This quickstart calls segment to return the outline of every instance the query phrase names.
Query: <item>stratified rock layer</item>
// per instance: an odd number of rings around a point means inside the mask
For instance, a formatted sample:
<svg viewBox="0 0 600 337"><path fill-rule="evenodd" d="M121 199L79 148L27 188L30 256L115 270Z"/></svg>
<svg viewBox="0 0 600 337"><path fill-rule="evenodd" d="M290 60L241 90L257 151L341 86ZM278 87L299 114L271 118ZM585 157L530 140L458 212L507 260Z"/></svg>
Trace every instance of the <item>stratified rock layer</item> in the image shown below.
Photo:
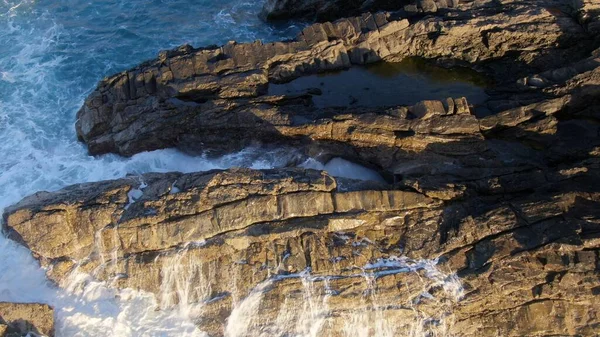
<svg viewBox="0 0 600 337"><path fill-rule="evenodd" d="M330 141L343 143L352 136L348 130L336 128L331 116L340 111L312 107L310 93L298 96L267 96L269 83L286 82L305 75L351 67L383 60L394 61L413 56L484 66L494 74L503 74L504 81L526 69L548 70L565 64L566 60L580 59L590 51L594 35L589 32L596 17L586 13L586 25L579 22L575 11L565 3L553 1L478 1L464 4L442 15L426 17L414 22L384 13L370 14L307 27L296 40L287 42L239 44L231 43L221 47L197 49L187 46L160 54L159 58L103 80L78 112L76 127L79 138L87 144L91 155L112 152L128 156L143 151L169 147L178 147L187 151L217 154L234 151L249 144L267 141L289 143L309 141L323 145ZM358 111L347 110L346 123L363 124L357 114L368 112L382 115L382 109L365 109ZM326 124L330 139L320 139L311 132L315 123ZM405 142L406 132L400 131L386 142ZM359 151L365 146L350 144L352 148Z"/></svg>
<svg viewBox="0 0 600 337"><path fill-rule="evenodd" d="M48 270L49 277L64 285L71 272L86 272L121 287L135 287L157 294L162 306L197 305L198 326L216 336L223 335L228 316L257 285L266 283L259 311L252 315L258 323L246 327L249 334L260 329L282 329L282 313L302 306L306 298L306 279L298 272L310 270L310 277L326 277L327 283L315 285L311 295L327 301L325 330L342 337L345 315L373 310L389 317L396 332L406 332L419 316L436 317L448 330L464 336L478 336L496 333L505 336L542 335L592 335L600 326L600 308L597 302L600 260L599 158L597 153L586 160L543 173L545 177L524 193L482 196L463 201L444 201L415 192L395 190L372 183L336 179L320 171L289 169L259 171L243 169L190 174L150 174L113 181L73 186L55 193L38 193L9 208L3 217L12 237L28 246ZM462 297L445 288L449 276L434 276L417 261L439 258L438 271L457 272L465 290ZM397 261L400 256L409 259L405 264L415 272L404 273L380 261ZM378 295L365 302L364 292L375 289ZM372 284L364 280L365 270L374 271ZM432 300L423 297L423 291L430 293ZM289 334L296 328L283 326ZM301 318L284 316L294 322Z"/></svg>
<svg viewBox="0 0 600 337"><path fill-rule="evenodd" d="M369 327L368 322L384 322L386 333L396 336L421 331L433 335L445 333L466 336L594 336L600 329L600 161L600 51L592 51L598 23L598 7L590 1L468 1L412 22L386 14L366 15L308 27L296 41L267 44L229 44L220 48L196 49L186 46L101 82L78 113L77 132L93 154L112 152L129 155L142 151L175 146L192 152L227 153L257 142L295 147L322 160L338 155L377 168L390 184L335 178L324 172L294 168L263 170L237 169L186 174L176 173L135 175L118 180L71 186L56 193L40 192L5 210L4 227L13 239L29 247L57 284L67 285L73 273L85 272L120 287L133 287L157 294L162 309L178 305L191 313L201 328L213 336L302 335L315 326L324 335L349 336L348 328ZM464 98L420 102L412 106L369 108L317 108L310 103L314 90L303 95L267 96L269 83L287 82L299 76L383 60L397 60L409 56L443 59L450 63L459 61L507 72L505 82L493 89L483 107L491 114L479 116ZM417 12L434 2L420 1ZM367 334L384 335L371 325Z"/></svg>

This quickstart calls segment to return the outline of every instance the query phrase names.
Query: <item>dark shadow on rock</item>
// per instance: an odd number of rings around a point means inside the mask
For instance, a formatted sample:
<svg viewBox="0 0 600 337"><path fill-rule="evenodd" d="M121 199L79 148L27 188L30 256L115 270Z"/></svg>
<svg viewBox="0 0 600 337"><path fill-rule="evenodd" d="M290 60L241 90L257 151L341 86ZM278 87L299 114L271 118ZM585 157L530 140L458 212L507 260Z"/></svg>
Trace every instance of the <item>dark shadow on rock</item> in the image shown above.
<svg viewBox="0 0 600 337"><path fill-rule="evenodd" d="M8 326L5 337L19 337L33 334L33 336L40 336L44 335L37 329L34 324L29 321L25 319L20 319L14 320L7 322L3 319L0 312L0 324L4 324Z"/></svg>

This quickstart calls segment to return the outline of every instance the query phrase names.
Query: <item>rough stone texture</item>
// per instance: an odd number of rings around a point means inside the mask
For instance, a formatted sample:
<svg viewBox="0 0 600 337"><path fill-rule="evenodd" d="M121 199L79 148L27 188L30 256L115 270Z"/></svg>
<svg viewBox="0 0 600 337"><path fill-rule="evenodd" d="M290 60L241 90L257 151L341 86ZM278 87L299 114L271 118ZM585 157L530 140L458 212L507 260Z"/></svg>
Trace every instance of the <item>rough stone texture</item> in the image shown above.
<svg viewBox="0 0 600 337"><path fill-rule="evenodd" d="M114 181L73 186L55 193L40 192L7 209L5 218L13 237L22 242L43 259L43 264L49 267L53 279L58 280L71 270L66 268L84 261L90 270L94 269L116 249L120 258L133 262L139 254L157 253L183 247L191 242L202 242L229 232L241 232L255 225L277 222L284 228L303 218L315 219L323 216L337 218L347 214L357 215L363 213L371 215L400 210L408 211L440 203L413 192L383 190L378 184L335 179L322 172L302 169L262 170L234 169L190 174L149 174ZM361 190L370 184L377 189L369 191ZM131 274L126 270L118 271L113 274ZM134 201L132 196L143 192L142 196ZM148 185L139 191L142 184Z"/></svg>
<svg viewBox="0 0 600 337"><path fill-rule="evenodd" d="M53 308L45 304L27 303L16 303L0 302L0 336L14 337L19 336L24 336L31 333L41 336L54 337L54 313Z"/></svg>
<svg viewBox="0 0 600 337"><path fill-rule="evenodd" d="M598 14L595 1L484 1L444 2L420 1L403 12L436 12L417 21L377 14L309 26L297 41L269 44L231 44L215 49L182 48L160 54L160 58L102 81L78 114L77 131L93 153L115 152L128 155L145 150L175 146L191 151L225 153L258 141L297 147L309 155L339 156L375 167L387 178L388 184L339 179L319 171L291 168L261 171L242 169L185 174L172 173L131 176L118 180L72 186L55 193L40 192L5 210L2 221L11 238L30 248L54 281L65 286L71 273L85 272L120 287L138 288L157 294L161 308L192 306L197 325L214 337L228 334L227 318L242 324L245 334L292 335L302 328L302 317L313 322L323 317L322 335L340 336L348 322L389 322L395 335L406 335L417 327L432 335L446 333L469 336L595 336L600 330L600 51L592 49ZM288 81L301 75L414 55L463 61L493 70L510 63L536 70L495 87L483 107L493 114L477 116L464 98L421 102L411 107L316 109L309 94L296 96L266 96L269 83ZM463 291L452 288L452 272L461 280ZM422 259L437 261L437 272L424 265ZM256 295L262 300L245 308Z"/></svg>
<svg viewBox="0 0 600 337"><path fill-rule="evenodd" d="M591 0L573 0L572 5L577 11L577 16L581 24L587 28L590 33L596 34L600 33L600 5L597 1Z"/></svg>
<svg viewBox="0 0 600 337"><path fill-rule="evenodd" d="M157 294L163 308L180 303L197 306L197 325L214 336L222 336L227 317L243 298L259 290L265 292L247 333L281 328L282 312L303 316L307 290L318 302L327 299L325 332L338 337L351 313L374 312L384 315L400 335L411 329L420 317L436 317L447 331L465 336L499 335L506 336L592 336L600 327L600 307L597 301L600 263L600 147L584 140L585 133L575 135L587 148L587 155L578 161L558 150L564 161L531 171L492 170L489 178L470 177L483 186L481 191L460 199L447 193L425 195L413 191L391 190L389 186L334 178L322 172L302 169L256 170L240 169L189 174L149 174L112 181L78 185L53 193L37 193L5 211L4 220L12 237L28 246L47 268L49 277L63 284L74 267L116 285L143 289ZM384 266L372 269L382 273L371 282L363 281L364 269L381 259L399 256L411 259L439 259L438 270L456 271L464 287L463 298L451 296L451 292L432 280L429 272L415 267L413 273L403 273ZM488 119L485 130L522 128L528 110L506 112ZM313 277L336 276L307 288L305 279L296 273L307 269ZM511 140L503 149L519 146L521 140ZM367 301L364 294L377 289ZM518 155L504 159L519 161ZM301 317L291 315L293 323Z"/></svg>
<svg viewBox="0 0 600 337"><path fill-rule="evenodd" d="M589 58L522 79L513 85L498 88L493 100L487 101L487 107L497 113L484 117L475 117L464 98L422 102L403 111L399 108L388 110L353 109L297 110L295 100L272 98L268 101L252 100L256 105L248 113L248 106L231 107L232 114L219 114L217 118L196 119L198 136L182 136L180 140L209 147L222 153L241 148L257 140L299 147L308 155L319 156L322 161L337 155L379 169L389 181L432 197L447 200L466 198L473 194L500 195L526 191L547 180L544 171L568 160L582 160L588 157L590 149L600 145L598 134L598 109L600 62L595 52ZM532 87L530 78L539 79ZM262 120L247 119L248 115ZM188 121L187 128L194 124Z"/></svg>
<svg viewBox="0 0 600 337"><path fill-rule="evenodd" d="M221 47L194 49L189 46L161 53L159 58L103 80L78 112L76 126L78 137L87 144L91 155L112 152L128 156L143 151L169 147L178 147L186 151L216 154L233 151L251 143L266 140L283 140L289 143L302 139L303 129L310 129L324 117L340 113L329 109L318 109L311 105L311 95L289 96L267 96L269 83L286 82L303 75L341 69L382 60L395 61L411 56L443 60L450 64L461 62L484 67L493 73L502 73L505 79L526 69L550 70L563 65L565 61L581 58L589 52L593 36L588 27L594 22L582 25L574 16L571 1L476 1L464 3L444 15L428 16L414 22L384 13L368 14L307 27L296 40L287 42L239 44L231 43ZM351 137L346 130L334 130L342 139ZM361 123L356 116L344 123ZM400 133L394 139L401 141L405 133Z"/></svg>

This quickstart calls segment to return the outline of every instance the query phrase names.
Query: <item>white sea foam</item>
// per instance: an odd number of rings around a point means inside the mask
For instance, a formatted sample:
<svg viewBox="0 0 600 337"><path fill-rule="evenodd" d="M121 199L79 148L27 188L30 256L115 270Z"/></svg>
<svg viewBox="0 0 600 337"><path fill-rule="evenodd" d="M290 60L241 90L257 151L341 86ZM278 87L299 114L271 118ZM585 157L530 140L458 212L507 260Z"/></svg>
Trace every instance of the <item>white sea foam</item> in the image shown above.
<svg viewBox="0 0 600 337"><path fill-rule="evenodd" d="M434 336L439 337L451 337L448 328L452 323L448 316L452 313L452 306L462 298L462 285L454 273L445 274L438 269L436 260L415 260L404 257L392 257L365 264L360 273L341 276L336 275L312 276L309 270L294 274L276 275L264 281L255 287L247 297L237 302L226 326L226 337L283 337L287 336L304 337L326 336L338 314L344 324L340 334L345 337L395 337L399 336L414 337ZM379 293L376 280L387 275L400 273L419 273L423 292L412 301L414 305L402 308L410 313L406 316L413 318L409 321L400 321L387 319L381 296L389 296L389 293ZM265 321L263 317L255 315L260 309L267 292L279 282L287 279L300 279L302 288L302 295L298 297L294 292L290 292L280 304L278 315L274 321ZM330 281L341 278L355 278L363 281L365 290L363 296L355 298L357 310L341 310L335 313L330 307L331 296L338 296L341 292L332 288ZM429 300L428 307L436 309L432 312L424 312L418 309L417 304L422 300ZM428 290L442 286L443 292L432 295Z"/></svg>
<svg viewBox="0 0 600 337"><path fill-rule="evenodd" d="M33 259L28 250L1 236L0 241L0 257L2 272L0 276L0 297L2 301L48 303L56 307L56 336L63 336L180 336L199 337L205 335L177 311L157 311L158 306L153 295L128 289L118 290L108 287L105 283L92 280L86 274L75 274L64 282L64 290L55 287L46 280L44 272Z"/></svg>
<svg viewBox="0 0 600 337"><path fill-rule="evenodd" d="M336 157L331 159L325 165L312 158L307 159L305 162L299 165L300 167L309 168L320 170L324 170L334 176L360 180L370 180L385 183L385 181L380 174L373 170L341 158Z"/></svg>

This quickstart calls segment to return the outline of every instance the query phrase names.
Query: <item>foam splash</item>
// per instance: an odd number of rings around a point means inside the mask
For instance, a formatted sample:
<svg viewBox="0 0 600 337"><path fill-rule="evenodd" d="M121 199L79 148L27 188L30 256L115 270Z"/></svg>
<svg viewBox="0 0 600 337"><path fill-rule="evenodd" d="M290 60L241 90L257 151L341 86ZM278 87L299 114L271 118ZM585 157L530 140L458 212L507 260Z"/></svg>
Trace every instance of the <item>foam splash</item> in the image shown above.
<svg viewBox="0 0 600 337"><path fill-rule="evenodd" d="M36 302L49 303L55 307L56 323L56 336L122 336L126 337L143 336L174 336L201 337L206 335L176 311L157 311L158 305L153 295L129 289L119 290L110 287L107 283L94 281L90 276L82 273L73 273L64 283L62 289L56 288L46 280L44 272L33 259L28 250L5 238L0 236L0 259L3 269L10 271L0 273L0 295L3 301L22 302Z"/></svg>
<svg viewBox="0 0 600 337"><path fill-rule="evenodd" d="M321 276L312 276L309 269L297 274L277 275L265 280L253 289L247 297L236 304L226 326L226 337L259 337L276 336L315 337L329 334L335 327L335 318L344 323L341 331L336 331L337 335L348 337L394 337L398 336L417 337L452 337L448 330L452 323L450 316L454 304L462 299L463 293L462 285L454 273L446 274L437 269L437 260L414 260L404 257L393 256L386 259L380 259L363 267L361 273L342 276L337 275ZM388 319L385 305L381 297L389 294L379 294L377 279L391 274L420 272L425 276L421 280L422 292L412 299L413 304L402 309L410 313L411 320L400 321ZM271 287L275 287L280 280L300 279L302 287L302 296L298 299L287 296L281 305L276 320L272 322L265 322L255 315ZM332 288L331 281L343 278L357 278L363 280L365 290L361 298L356 299L361 302L357 310L331 310L329 303L332 297L339 295L338 291ZM435 312L419 310L418 305L420 301L427 301L430 308L434 308ZM443 292L434 296L428 290L441 286Z"/></svg>
<svg viewBox="0 0 600 337"><path fill-rule="evenodd" d="M160 307L167 310L175 308L184 316L191 319L199 316L202 312L203 301L210 299L211 289L211 282L215 277L215 269L214 262L205 263L200 259L191 256L188 254L182 253L170 256L162 262L161 273L162 280L160 291L158 296L160 300ZM189 249L186 246L184 250Z"/></svg>
<svg viewBox="0 0 600 337"><path fill-rule="evenodd" d="M333 176L361 180L370 180L378 182L385 183L385 181L380 174L373 170L341 158L337 157L331 159L325 165L312 158L309 158L304 162L299 165L300 167L326 171Z"/></svg>

